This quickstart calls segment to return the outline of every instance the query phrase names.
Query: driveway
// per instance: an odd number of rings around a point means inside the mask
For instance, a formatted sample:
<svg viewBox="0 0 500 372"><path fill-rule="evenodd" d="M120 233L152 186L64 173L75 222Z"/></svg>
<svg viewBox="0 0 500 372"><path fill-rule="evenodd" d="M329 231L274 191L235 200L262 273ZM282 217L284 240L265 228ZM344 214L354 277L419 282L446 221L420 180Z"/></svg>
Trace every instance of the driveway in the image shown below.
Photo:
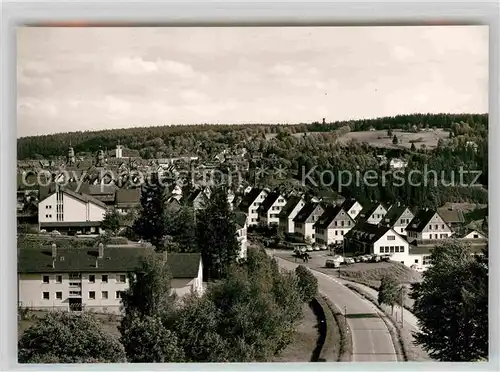
<svg viewBox="0 0 500 372"><path fill-rule="evenodd" d="M347 288L337 279L314 270L311 270L318 280L319 292L324 295L342 311L346 313L349 329L352 335L353 351L352 360L356 362L372 362L397 361L395 349L390 334L379 310L370 302L359 296ZM300 264L276 257L280 267L289 270L293 270Z"/></svg>

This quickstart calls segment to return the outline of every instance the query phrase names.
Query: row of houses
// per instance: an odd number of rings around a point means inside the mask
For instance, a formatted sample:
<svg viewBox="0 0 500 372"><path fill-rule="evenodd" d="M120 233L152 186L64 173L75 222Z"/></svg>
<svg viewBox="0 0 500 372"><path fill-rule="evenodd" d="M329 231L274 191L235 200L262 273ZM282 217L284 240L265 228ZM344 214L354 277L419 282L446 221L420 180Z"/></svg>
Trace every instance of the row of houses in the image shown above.
<svg viewBox="0 0 500 372"><path fill-rule="evenodd" d="M286 196L264 189L253 189L244 196L238 208L248 214L250 226L264 225L275 226L284 233L297 234L312 244L323 246L333 246L342 247L347 252L360 255L365 254L390 255L392 260L420 269L428 267L430 251L438 243L446 239L459 238L468 241L478 253L487 244L486 234L473 229L464 234L458 234L459 228L463 226L465 219L460 210L446 209L433 210L427 209L413 210L397 203L387 208L383 203L373 202L365 206L353 199L347 199L337 203L325 202L313 199L306 201L304 197L299 195Z"/></svg>

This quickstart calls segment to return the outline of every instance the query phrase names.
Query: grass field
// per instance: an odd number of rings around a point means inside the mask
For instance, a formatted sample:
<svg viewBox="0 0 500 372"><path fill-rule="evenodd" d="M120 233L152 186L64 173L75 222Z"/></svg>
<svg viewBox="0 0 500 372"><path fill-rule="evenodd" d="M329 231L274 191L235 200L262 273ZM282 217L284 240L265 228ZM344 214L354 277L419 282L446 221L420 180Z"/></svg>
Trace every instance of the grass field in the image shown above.
<svg viewBox="0 0 500 372"><path fill-rule="evenodd" d="M393 134L397 136L398 140L397 146L392 143L393 138L388 136L386 130L378 131L371 131L351 132L346 134L338 140L345 143L352 140L361 143L365 142L374 147L393 148L410 148L413 140L417 149L421 148L422 144L425 144L426 148L432 149L436 147L439 139L448 140L449 133L441 129L435 129L437 130L424 131L416 133L393 130Z"/></svg>

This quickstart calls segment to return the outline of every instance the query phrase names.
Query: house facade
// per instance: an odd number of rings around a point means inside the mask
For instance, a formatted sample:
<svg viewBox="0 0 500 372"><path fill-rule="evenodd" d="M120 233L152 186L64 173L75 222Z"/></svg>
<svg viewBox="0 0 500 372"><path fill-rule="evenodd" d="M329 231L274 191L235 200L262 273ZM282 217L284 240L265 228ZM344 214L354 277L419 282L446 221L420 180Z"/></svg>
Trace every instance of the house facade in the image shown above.
<svg viewBox="0 0 500 372"><path fill-rule="evenodd" d="M341 206L329 206L314 225L315 231L315 242L322 245L337 244L342 244L344 236L350 229L354 227L355 223L353 219L349 215Z"/></svg>
<svg viewBox="0 0 500 372"><path fill-rule="evenodd" d="M342 209L353 219L356 219L360 213L363 209L363 207L359 202L354 199L350 198L352 199L345 199L341 205Z"/></svg>
<svg viewBox="0 0 500 372"><path fill-rule="evenodd" d="M391 227L400 235L406 236L406 228L414 217L414 215L408 207L402 206L395 204L389 208L388 212L384 217L382 223Z"/></svg>
<svg viewBox="0 0 500 372"><path fill-rule="evenodd" d="M358 221L362 221L366 222L370 224L379 224L383 219L387 213L386 207L380 203L372 203L371 205L365 206L358 216Z"/></svg>
<svg viewBox="0 0 500 372"><path fill-rule="evenodd" d="M285 197L278 192L270 192L264 200L259 207L258 211L259 217L259 222L263 223L264 225L269 226L273 225L275 226L279 225L279 214L284 206L286 205L286 201Z"/></svg>
<svg viewBox="0 0 500 372"><path fill-rule="evenodd" d="M325 206L320 203L314 202L308 202L298 213L294 220L295 228L295 232L301 235L305 240L310 239L313 244L315 241L315 230L314 225L318 220L325 210Z"/></svg>
<svg viewBox="0 0 500 372"><path fill-rule="evenodd" d="M240 211L248 215L248 226L254 226L258 225L259 214L258 213L258 209L269 193L266 189L254 188L242 197L243 198L238 207L239 211Z"/></svg>
<svg viewBox="0 0 500 372"><path fill-rule="evenodd" d="M409 244L406 240L390 227L365 223L357 225L347 232L344 238L344 247L345 251L358 255L371 254L382 256L388 255L392 261L399 262L411 267L411 260L409 252Z"/></svg>
<svg viewBox="0 0 500 372"><path fill-rule="evenodd" d="M158 254L146 248L114 247L100 247L96 249L80 248L58 248L54 246L45 250L41 248L20 249L18 257L18 300L19 306L32 309L51 310L80 311L84 308L102 313L112 313L119 314L121 310L121 294L129 288L128 274L133 273L141 258L145 253ZM163 256L169 266L173 277L171 283L173 291L181 298L192 291L201 295L203 291L202 265L200 254L171 253Z"/></svg>
<svg viewBox="0 0 500 372"><path fill-rule="evenodd" d="M305 206L306 202L302 197L298 196L291 196L288 201L279 214L279 226L280 230L286 233L295 233L295 226L294 219L300 210Z"/></svg>
<svg viewBox="0 0 500 372"><path fill-rule="evenodd" d="M241 212L237 212L235 215L236 219L236 228L237 226L236 234L238 242L240 246L240 249L238 259L246 259L247 255L248 245L247 237L248 221L247 215Z"/></svg>
<svg viewBox="0 0 500 372"><path fill-rule="evenodd" d="M417 240L421 241L430 240L441 240L450 238L453 234L451 229L436 210L423 209L418 211L414 218L410 222L406 229L408 240L410 242Z"/></svg>
<svg viewBox="0 0 500 372"><path fill-rule="evenodd" d="M38 205L38 210L39 228L48 230L83 231L98 232L101 223L107 210L107 206L102 202L88 195L78 193L68 190L63 190L59 189L40 201Z"/></svg>

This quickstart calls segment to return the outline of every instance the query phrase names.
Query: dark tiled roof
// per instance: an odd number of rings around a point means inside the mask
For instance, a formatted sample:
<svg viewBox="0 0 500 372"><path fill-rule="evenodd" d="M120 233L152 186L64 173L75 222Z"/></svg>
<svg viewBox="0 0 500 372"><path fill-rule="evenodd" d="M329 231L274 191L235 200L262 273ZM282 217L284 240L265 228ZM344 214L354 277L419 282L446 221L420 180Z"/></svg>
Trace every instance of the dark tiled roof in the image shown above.
<svg viewBox="0 0 500 372"><path fill-rule="evenodd" d="M280 193L278 192L273 192L267 195L267 196L261 204L259 208L259 212L266 213L272 206L280 196Z"/></svg>
<svg viewBox="0 0 500 372"><path fill-rule="evenodd" d="M321 206L320 203L310 202L309 202L305 204L305 205L298 213L294 219L293 222L303 223L308 219L315 210L316 208Z"/></svg>
<svg viewBox="0 0 500 372"><path fill-rule="evenodd" d="M52 267L53 260L50 246L45 246L40 248L20 249L18 257L18 272L23 273L77 272L131 272L135 270L140 262L141 257L154 252L151 248L121 247L104 247L104 258L97 260L98 252L97 248L57 248L57 256L55 262L55 268ZM197 253L168 253L167 259L173 278L193 278L197 276L201 256ZM99 266L95 268L96 258Z"/></svg>
<svg viewBox="0 0 500 372"><path fill-rule="evenodd" d="M263 190L264 189L257 188L253 188L250 192L245 195L244 196L239 206L240 209L248 209L255 200Z"/></svg>
<svg viewBox="0 0 500 372"><path fill-rule="evenodd" d="M375 211L379 206L386 207L382 204L377 202L373 202L363 207L363 208L359 214L360 218L365 220L369 218Z"/></svg>
<svg viewBox="0 0 500 372"><path fill-rule="evenodd" d="M314 227L322 229L327 228L337 215L342 211L342 207L340 206L328 206L325 210L325 212L320 216L319 220L315 223Z"/></svg>
<svg viewBox="0 0 500 372"><path fill-rule="evenodd" d="M291 196L285 205L282 209L279 214L279 218L287 218L297 205L302 199L298 196Z"/></svg>
<svg viewBox="0 0 500 372"><path fill-rule="evenodd" d="M422 232L425 227L431 220L437 212L433 210L427 209L429 210L423 209L422 209L417 212L415 216L410 222L406 229L407 231Z"/></svg>
<svg viewBox="0 0 500 372"><path fill-rule="evenodd" d="M83 202L87 203L87 202L95 204L100 206L104 208L107 208L106 204L105 204L101 201L89 195L75 192L70 190L65 189L63 192L64 193L77 199Z"/></svg>
<svg viewBox="0 0 500 372"><path fill-rule="evenodd" d="M440 243L443 241L434 241L432 242L426 242L416 245L412 243L410 245L409 254L431 254L433 249ZM478 242L471 242L467 241L469 247L472 253L482 253L483 249L488 245L488 241L482 240Z"/></svg>
<svg viewBox="0 0 500 372"><path fill-rule="evenodd" d="M379 239L391 229L390 227L383 226L366 223L359 223L346 233L344 237L346 239L351 239L364 242L370 244L375 243Z"/></svg>
<svg viewBox="0 0 500 372"><path fill-rule="evenodd" d="M393 205L388 211L383 220L384 222L389 224L392 226L397 223L397 222L402 214L404 213L407 208L406 206L401 206Z"/></svg>
<svg viewBox="0 0 500 372"><path fill-rule="evenodd" d="M115 201L118 206L126 204L127 205L140 205L141 189L139 188L134 188L132 189L118 189L116 192L116 197Z"/></svg>
<svg viewBox="0 0 500 372"><path fill-rule="evenodd" d="M344 211L348 212L354 205L357 201L354 199L350 198L350 199L343 200L345 201L341 205L344 210Z"/></svg>

